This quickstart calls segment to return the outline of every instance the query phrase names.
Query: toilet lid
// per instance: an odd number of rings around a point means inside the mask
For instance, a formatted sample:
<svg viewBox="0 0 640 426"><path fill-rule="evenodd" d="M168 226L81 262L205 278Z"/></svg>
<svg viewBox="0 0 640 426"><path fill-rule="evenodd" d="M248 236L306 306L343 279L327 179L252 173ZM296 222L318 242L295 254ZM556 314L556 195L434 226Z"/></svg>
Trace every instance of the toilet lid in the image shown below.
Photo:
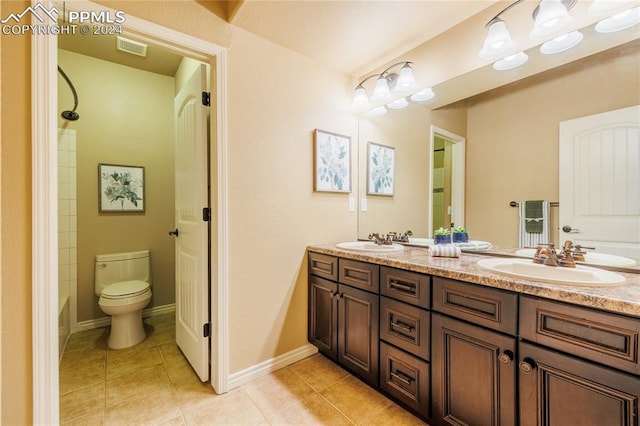
<svg viewBox="0 0 640 426"><path fill-rule="evenodd" d="M129 281L115 283L110 285L101 291L101 297L112 298L117 298L129 296L141 293L145 291L149 288L149 283L144 281L137 280Z"/></svg>

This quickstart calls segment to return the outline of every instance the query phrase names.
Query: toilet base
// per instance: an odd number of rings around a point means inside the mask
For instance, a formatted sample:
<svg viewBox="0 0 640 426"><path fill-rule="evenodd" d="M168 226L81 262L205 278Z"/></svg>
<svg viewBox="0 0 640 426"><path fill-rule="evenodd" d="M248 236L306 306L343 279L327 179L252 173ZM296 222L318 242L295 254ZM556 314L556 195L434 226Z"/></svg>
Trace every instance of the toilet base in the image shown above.
<svg viewBox="0 0 640 426"><path fill-rule="evenodd" d="M111 316L111 331L108 340L108 347L111 349L124 349L135 345L143 341L146 336L143 325L142 318L142 310L138 310L130 313Z"/></svg>

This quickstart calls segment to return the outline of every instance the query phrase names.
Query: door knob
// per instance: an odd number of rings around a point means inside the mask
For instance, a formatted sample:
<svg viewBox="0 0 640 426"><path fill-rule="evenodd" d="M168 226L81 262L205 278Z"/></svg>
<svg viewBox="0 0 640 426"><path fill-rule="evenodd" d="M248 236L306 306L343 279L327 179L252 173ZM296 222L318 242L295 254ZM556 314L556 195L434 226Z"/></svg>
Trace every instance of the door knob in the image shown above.
<svg viewBox="0 0 640 426"><path fill-rule="evenodd" d="M179 230L177 228L173 231L169 231L169 233L167 234L177 237L179 236Z"/></svg>
<svg viewBox="0 0 640 426"><path fill-rule="evenodd" d="M562 231L566 233L578 233L581 231L578 229L573 228L571 227L572 226L566 225L562 227Z"/></svg>

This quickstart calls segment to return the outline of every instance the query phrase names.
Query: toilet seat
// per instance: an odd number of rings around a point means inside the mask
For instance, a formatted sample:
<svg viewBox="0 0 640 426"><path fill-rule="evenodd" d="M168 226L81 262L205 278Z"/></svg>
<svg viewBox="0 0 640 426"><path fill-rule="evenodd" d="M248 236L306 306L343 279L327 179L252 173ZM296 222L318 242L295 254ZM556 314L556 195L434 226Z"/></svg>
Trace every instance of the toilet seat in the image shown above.
<svg viewBox="0 0 640 426"><path fill-rule="evenodd" d="M100 296L105 299L120 299L132 297L145 293L150 289L150 285L148 282L137 280L133 280L131 281L125 281L112 284L103 289Z"/></svg>

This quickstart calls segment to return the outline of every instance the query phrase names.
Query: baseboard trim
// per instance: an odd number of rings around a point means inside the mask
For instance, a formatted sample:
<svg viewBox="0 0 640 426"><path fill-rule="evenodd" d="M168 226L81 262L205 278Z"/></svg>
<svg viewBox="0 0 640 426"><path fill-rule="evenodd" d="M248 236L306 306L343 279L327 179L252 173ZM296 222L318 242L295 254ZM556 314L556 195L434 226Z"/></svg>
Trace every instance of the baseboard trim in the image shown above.
<svg viewBox="0 0 640 426"><path fill-rule="evenodd" d="M229 375L228 388L230 390L269 374L294 363L318 352L317 346L307 344L303 346L286 353L260 363L241 371Z"/></svg>
<svg viewBox="0 0 640 426"><path fill-rule="evenodd" d="M109 315L105 317L79 322L78 321L77 326L72 332L72 333L94 329L109 326L111 322ZM146 318L170 313L175 312L175 303L172 304L164 305L146 309L143 310L142 313L143 318Z"/></svg>

